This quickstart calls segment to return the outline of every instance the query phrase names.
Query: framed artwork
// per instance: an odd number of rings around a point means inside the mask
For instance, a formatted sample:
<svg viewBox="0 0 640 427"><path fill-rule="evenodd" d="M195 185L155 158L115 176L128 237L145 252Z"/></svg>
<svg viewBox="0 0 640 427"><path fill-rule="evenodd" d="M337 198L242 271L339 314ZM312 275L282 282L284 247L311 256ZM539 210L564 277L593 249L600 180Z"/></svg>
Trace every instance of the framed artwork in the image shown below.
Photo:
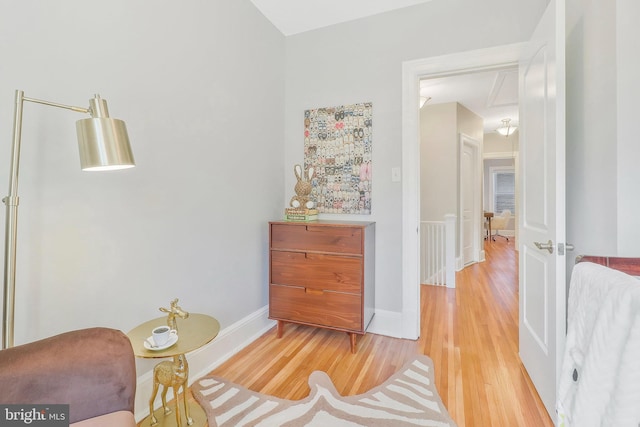
<svg viewBox="0 0 640 427"><path fill-rule="evenodd" d="M304 110L304 169L315 168L315 175L312 181L311 199L315 201L319 213L354 214L370 214L372 203L371 196L372 184L372 103L361 103L350 105Z"/></svg>

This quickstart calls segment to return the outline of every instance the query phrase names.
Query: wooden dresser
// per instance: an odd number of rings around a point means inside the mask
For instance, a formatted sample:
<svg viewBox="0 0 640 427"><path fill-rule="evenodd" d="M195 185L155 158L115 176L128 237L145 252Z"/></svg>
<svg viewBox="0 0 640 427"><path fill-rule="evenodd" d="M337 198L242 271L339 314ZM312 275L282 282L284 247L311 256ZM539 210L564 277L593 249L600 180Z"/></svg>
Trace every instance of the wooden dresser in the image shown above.
<svg viewBox="0 0 640 427"><path fill-rule="evenodd" d="M284 323L289 322L315 326L347 332L350 336L351 352L356 353L356 336L364 334L374 314L375 222L315 221L310 222L270 222L270 251L269 318L278 321L277 336L282 337Z"/></svg>

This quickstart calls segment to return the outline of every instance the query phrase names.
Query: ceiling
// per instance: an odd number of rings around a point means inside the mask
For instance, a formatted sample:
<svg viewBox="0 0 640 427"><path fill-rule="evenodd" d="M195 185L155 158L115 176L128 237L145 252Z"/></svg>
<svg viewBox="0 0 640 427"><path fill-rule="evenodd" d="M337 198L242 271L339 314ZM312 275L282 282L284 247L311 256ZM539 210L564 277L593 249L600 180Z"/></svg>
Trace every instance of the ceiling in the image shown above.
<svg viewBox="0 0 640 427"><path fill-rule="evenodd" d="M420 80L420 95L431 98L426 105L431 105L452 102L458 102L484 119L485 132L492 132L502 124L501 120L505 118L511 118L511 124L518 124L518 68L508 68L496 70Z"/></svg>
<svg viewBox="0 0 640 427"><path fill-rule="evenodd" d="M324 27L406 7L427 2L432 0L298 0L250 0L263 14L271 22L286 36Z"/></svg>
<svg viewBox="0 0 640 427"><path fill-rule="evenodd" d="M421 95L430 97L429 105L451 102L458 102L484 119L485 132L492 132L500 125L503 118L512 118L512 124L518 123L518 76L517 69L504 69L491 71L421 80L420 85ZM286 37L292 35L389 11L431 1L430 0L256 0L250 0Z"/></svg>

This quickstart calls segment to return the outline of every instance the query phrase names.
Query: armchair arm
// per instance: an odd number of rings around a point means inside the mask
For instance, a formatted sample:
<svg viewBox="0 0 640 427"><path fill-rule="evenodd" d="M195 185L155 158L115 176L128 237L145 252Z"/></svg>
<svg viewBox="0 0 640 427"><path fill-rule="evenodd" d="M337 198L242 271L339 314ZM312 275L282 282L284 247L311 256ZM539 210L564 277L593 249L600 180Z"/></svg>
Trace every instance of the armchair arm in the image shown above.
<svg viewBox="0 0 640 427"><path fill-rule="evenodd" d="M491 226L493 230L501 230L507 227L508 218L503 218L505 217L497 216L499 217L494 217L491 222Z"/></svg>
<svg viewBox="0 0 640 427"><path fill-rule="evenodd" d="M69 404L70 418L71 423L117 411L125 410L133 413L136 383L135 362L130 342L126 335L120 331L104 328L92 328L69 332L31 343L0 351L0 404Z"/></svg>

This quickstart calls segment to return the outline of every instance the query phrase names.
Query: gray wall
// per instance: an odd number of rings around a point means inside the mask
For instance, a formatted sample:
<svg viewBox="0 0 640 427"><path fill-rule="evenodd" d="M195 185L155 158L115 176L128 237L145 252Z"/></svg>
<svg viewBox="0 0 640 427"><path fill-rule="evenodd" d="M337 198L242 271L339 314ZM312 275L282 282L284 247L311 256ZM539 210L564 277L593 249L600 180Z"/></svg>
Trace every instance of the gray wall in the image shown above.
<svg viewBox="0 0 640 427"><path fill-rule="evenodd" d="M460 104L457 104L456 110L457 116L457 132L458 134L462 133L476 140L480 143L480 151L483 152L483 140L484 136L483 129L483 118L473 112Z"/></svg>
<svg viewBox="0 0 640 427"><path fill-rule="evenodd" d="M404 9L285 38L246 0L219 2L192 1L184 3L115 0L104 6L79 0L0 2L6 13L0 14L0 120L4 144L0 176L7 176L14 89L24 89L28 95L83 106L96 91L108 99L112 114L127 121L139 167L122 173L89 175L78 170L73 125L79 114L31 104L26 105L22 164L18 272L17 341L25 341L60 331L103 323L127 330L157 313L155 308L177 295L191 310L214 314L224 327L267 304L266 220L280 217L295 183L291 165L302 161L303 109L369 101L373 102L373 215L345 217L377 221L377 308L401 311L401 183L391 181L391 168L402 164L401 62L527 40L547 2L528 0L514 8L509 0L465 1L437 0ZM577 252L637 253L639 204L634 186L639 177L633 106L638 96L638 60L633 48L639 31L633 19L639 6L632 0L603 1L567 0L567 160L568 239L577 245Z"/></svg>
<svg viewBox="0 0 640 427"><path fill-rule="evenodd" d="M640 251L640 198L637 187L640 180L640 146L637 135L637 100L640 95L640 84L637 78L640 72L640 59L637 53L637 42L640 38L640 29L636 23L640 14L640 4L634 0L599 1L567 0L567 240L576 246L574 254L602 254L626 256L638 256ZM573 264L573 255L567 261L570 268Z"/></svg>
<svg viewBox="0 0 640 427"><path fill-rule="evenodd" d="M420 110L420 217L421 221L444 221L445 214L453 214L460 218L459 205L459 181L460 171L459 167L460 145L459 135L464 134L478 141L480 153L482 152L483 124L483 119L457 102L427 105ZM456 255L460 257L459 239L456 239ZM460 227L458 221L455 229Z"/></svg>
<svg viewBox="0 0 640 427"><path fill-rule="evenodd" d="M640 196L638 190L638 184L640 180L640 139L638 135L637 117L638 113L638 99L640 99L640 57L638 53L638 40L640 40L640 28L637 23L640 16L640 3L636 0L618 0L616 4L616 25L617 67L616 71L617 117L614 125L617 129L618 140L617 171L619 205L618 216L619 235L618 244L618 251L620 255L631 256L638 256L640 252Z"/></svg>
<svg viewBox="0 0 640 427"><path fill-rule="evenodd" d="M511 157L515 156L519 149L519 133L517 130L508 137L502 136L496 132L484 133L484 145L483 143L484 153L494 153L507 154Z"/></svg>
<svg viewBox="0 0 640 427"><path fill-rule="evenodd" d="M586 253L616 254L617 248L617 181L616 177L617 137L615 125L616 121L616 61L615 2L607 1L585 2L581 0L568 0L567 21L567 189L567 240L576 246L575 254ZM572 259L568 259L569 265L573 264Z"/></svg>
<svg viewBox="0 0 640 427"><path fill-rule="evenodd" d="M0 112L0 178L4 183L8 175L14 91L22 88L27 96L82 106L97 92L107 99L112 116L126 120L138 167L121 172L89 173L79 171L74 122L84 115L34 104L25 104L20 190L16 319L16 344L68 330L97 325L109 326L127 331L142 322L161 315L158 309L177 296L185 309L217 316L223 328L267 305L267 219L278 217L283 206L284 110L284 38L248 0L222 1L191 0L186 2L113 0L108 2L27 0L18 2L0 0Z"/></svg>
<svg viewBox="0 0 640 427"><path fill-rule="evenodd" d="M285 167L287 171L295 164L303 161L303 111L309 108L340 105L369 101L373 103L373 175L372 214L368 216L343 216L349 219L369 220L376 221L376 308L399 313L402 308L402 197L402 182L391 182L391 168L401 166L402 114L401 109L402 65L404 61L524 41L528 39L547 2L534 0L519 2L516 8L510 0L464 1L435 0L427 3L363 19L288 37L286 41L286 53ZM284 194L292 194L295 178L291 172L285 175Z"/></svg>
<svg viewBox="0 0 640 427"><path fill-rule="evenodd" d="M420 111L420 118L421 122L420 131L421 154L420 185L420 209L421 221L443 221L446 214L458 215L458 154L457 131L457 103L444 103L446 104L426 105Z"/></svg>

